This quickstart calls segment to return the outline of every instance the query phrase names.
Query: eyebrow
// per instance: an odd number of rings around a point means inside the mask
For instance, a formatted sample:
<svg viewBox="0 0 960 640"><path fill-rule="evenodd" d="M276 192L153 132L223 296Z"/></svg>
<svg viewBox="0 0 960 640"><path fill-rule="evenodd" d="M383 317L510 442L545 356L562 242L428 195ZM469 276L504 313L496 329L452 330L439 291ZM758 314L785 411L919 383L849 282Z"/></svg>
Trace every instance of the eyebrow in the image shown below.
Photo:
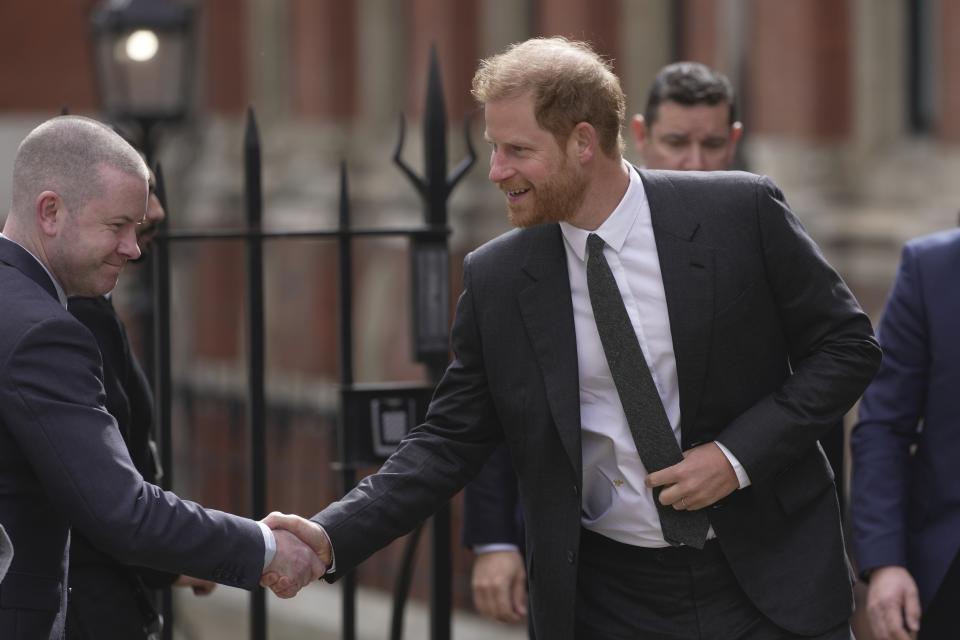
<svg viewBox="0 0 960 640"><path fill-rule="evenodd" d="M114 223L118 222L139 224L141 222L147 217L145 212L144 215L138 220L130 215L126 215L122 214L113 216L108 219L108 223Z"/></svg>
<svg viewBox="0 0 960 640"><path fill-rule="evenodd" d="M489 144L494 144L505 145L513 147L533 148L537 145L533 140L521 138L517 139L510 139L499 141L494 141L485 133L483 137L485 142Z"/></svg>

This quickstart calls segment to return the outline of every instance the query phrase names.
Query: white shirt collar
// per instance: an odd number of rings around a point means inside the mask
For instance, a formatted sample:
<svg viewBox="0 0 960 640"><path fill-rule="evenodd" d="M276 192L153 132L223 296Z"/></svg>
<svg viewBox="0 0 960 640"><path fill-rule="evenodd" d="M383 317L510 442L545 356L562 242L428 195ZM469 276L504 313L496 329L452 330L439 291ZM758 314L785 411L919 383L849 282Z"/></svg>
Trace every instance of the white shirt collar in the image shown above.
<svg viewBox="0 0 960 640"><path fill-rule="evenodd" d="M600 236L609 247L619 253L627 238L641 211L647 211L645 191L639 175L634 167L624 161L629 173L629 180L628 187L623 197L615 209L597 229L592 231L580 228L566 222L559 222L565 240L580 260L586 260L586 242L589 234L594 233Z"/></svg>
<svg viewBox="0 0 960 640"><path fill-rule="evenodd" d="M31 252L18 242L6 236L0 232L0 237L16 244L26 251L30 256L36 260L38 264L42 267L49 277L54 285L58 299L62 306L67 307L67 298L63 289L58 281L44 264Z"/></svg>

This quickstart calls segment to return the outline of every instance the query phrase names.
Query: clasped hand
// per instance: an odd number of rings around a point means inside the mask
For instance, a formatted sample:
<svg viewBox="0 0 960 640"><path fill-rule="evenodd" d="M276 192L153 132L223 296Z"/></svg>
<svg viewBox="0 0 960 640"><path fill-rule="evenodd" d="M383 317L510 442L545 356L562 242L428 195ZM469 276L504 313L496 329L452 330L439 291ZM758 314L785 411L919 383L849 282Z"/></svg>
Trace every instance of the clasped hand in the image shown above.
<svg viewBox="0 0 960 640"><path fill-rule="evenodd" d="M692 448L683 452L684 459L678 463L651 474L647 477L646 484L649 488L664 487L659 496L660 503L678 510L696 510L711 506L737 489L739 485L736 474L729 461L716 443L710 442Z"/></svg>
<svg viewBox="0 0 960 640"><path fill-rule="evenodd" d="M273 530L277 546L275 555L261 577L260 585L271 589L279 598L290 598L297 594L299 590L322 576L327 572L332 560L332 552L328 538L320 526L297 515L273 512L261 521Z"/></svg>

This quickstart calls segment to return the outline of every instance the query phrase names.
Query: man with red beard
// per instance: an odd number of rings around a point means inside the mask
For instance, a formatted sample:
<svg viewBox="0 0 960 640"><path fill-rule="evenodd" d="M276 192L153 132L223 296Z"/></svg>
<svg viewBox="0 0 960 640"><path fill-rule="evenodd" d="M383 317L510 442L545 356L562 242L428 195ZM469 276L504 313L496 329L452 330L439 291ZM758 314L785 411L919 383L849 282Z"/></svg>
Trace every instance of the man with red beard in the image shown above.
<svg viewBox="0 0 960 640"><path fill-rule="evenodd" d="M870 323L837 273L828 265L770 180L749 174L637 170L622 159L623 94L616 76L586 44L551 38L528 40L482 62L473 80L473 95L484 105L491 180L503 193L515 229L469 253L464 263L464 284L452 330L453 361L440 382L422 425L412 431L378 472L306 523L292 516L268 515L269 526L292 528L318 552L332 581L431 514L476 474L492 450L505 441L517 472L524 513L531 620L536 637L550 640L648 638L754 639L789 638L849 639L851 585L831 471L816 441L850 408L876 371L881 356Z"/></svg>
<svg viewBox="0 0 960 640"><path fill-rule="evenodd" d="M736 118L736 107L732 85L725 76L700 63L679 61L662 68L651 85L643 114L636 114L631 121L635 147L647 169L690 170L712 171L730 169L734 161L737 144L743 132L743 126ZM476 479L467 485L464 496L463 543L475 553L471 579L474 601L479 613L504 622L521 623L527 614L527 584L522 549L523 524L516 478L507 448L504 444L492 455Z"/></svg>

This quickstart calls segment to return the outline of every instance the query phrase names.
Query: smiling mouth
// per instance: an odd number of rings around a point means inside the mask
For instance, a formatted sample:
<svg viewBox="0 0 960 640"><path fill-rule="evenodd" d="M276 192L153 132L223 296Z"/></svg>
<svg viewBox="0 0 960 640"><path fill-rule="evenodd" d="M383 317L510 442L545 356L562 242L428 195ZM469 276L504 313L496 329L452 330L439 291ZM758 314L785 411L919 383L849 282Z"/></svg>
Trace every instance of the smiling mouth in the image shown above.
<svg viewBox="0 0 960 640"><path fill-rule="evenodd" d="M523 189L504 190L504 193L510 198L517 198L521 196L530 191L530 188L521 188Z"/></svg>

